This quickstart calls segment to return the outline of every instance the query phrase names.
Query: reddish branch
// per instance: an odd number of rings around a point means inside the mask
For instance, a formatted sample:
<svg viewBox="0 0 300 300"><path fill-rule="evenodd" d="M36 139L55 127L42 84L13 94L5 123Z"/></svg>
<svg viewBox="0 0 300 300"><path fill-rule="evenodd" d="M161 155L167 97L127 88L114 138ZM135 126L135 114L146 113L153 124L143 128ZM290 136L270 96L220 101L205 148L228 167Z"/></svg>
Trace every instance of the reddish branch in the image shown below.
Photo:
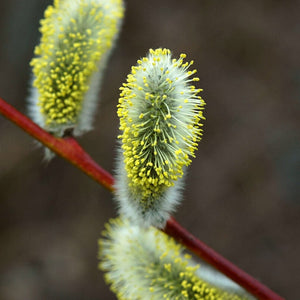
<svg viewBox="0 0 300 300"><path fill-rule="evenodd" d="M34 138L77 167L93 179L111 191L114 191L114 177L99 166L80 146L74 138L57 138L46 132L33 122L10 105L0 98L0 113L13 122ZM185 229L181 227L172 216L167 223L164 232L171 236L181 243L202 259L226 275L245 289L250 293L259 299L272 300L284 300L280 296L233 264L195 237Z"/></svg>
<svg viewBox="0 0 300 300"><path fill-rule="evenodd" d="M34 138L65 159L77 167L96 181L111 191L113 191L113 186L114 180L111 174L110 174L99 166L80 146L74 138L57 138L48 133L34 123L27 117L18 111L2 99L0 97L0 113L13 122Z"/></svg>
<svg viewBox="0 0 300 300"><path fill-rule="evenodd" d="M244 288L253 295L259 299L283 300L283 298L278 295L261 283L239 268L216 252L194 236L190 233L184 228L172 217L168 221L166 226L164 232L171 236L186 247L195 254L201 258L237 283Z"/></svg>

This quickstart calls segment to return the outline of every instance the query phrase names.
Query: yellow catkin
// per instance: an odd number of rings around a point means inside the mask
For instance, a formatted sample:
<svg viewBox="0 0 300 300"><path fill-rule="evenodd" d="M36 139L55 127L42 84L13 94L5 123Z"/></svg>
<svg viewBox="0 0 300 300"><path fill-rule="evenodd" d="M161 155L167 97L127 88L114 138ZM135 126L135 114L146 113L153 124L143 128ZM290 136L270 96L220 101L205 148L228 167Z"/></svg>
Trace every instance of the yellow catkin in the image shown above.
<svg viewBox="0 0 300 300"><path fill-rule="evenodd" d="M38 105L44 120L45 127L50 130L55 130L55 128L61 126L72 125L77 122L81 111L85 95L89 88L90 81L93 74L98 70L108 51L111 47L115 36L118 30L118 24L123 15L123 5L121 0L98 1L66 0L55 0L53 6L49 6L45 11L44 18L41 22L40 32L42 33L40 44L36 47L35 52L36 57L32 59L31 64L35 78L33 85L38 91L39 96Z"/></svg>
<svg viewBox="0 0 300 300"><path fill-rule="evenodd" d="M118 115L120 119L120 125L122 145L125 166L132 194L140 195L140 203L146 209L169 187L173 186L175 181L183 175L183 168L189 165L201 138L202 132L200 119L204 119L202 110L205 103L198 94L201 90L194 87L191 83L200 79L191 77L197 70L187 71L194 62L184 62L185 54L181 54L179 59L171 59L171 50L159 48L155 50L150 49L148 56L137 61L137 65L133 67L121 89L118 110Z"/></svg>
<svg viewBox="0 0 300 300"><path fill-rule="evenodd" d="M130 300L145 299L159 300L164 299L168 299L172 300L176 299L229 300L242 300L250 299L245 293L240 290L236 292L224 290L218 287L213 285L198 277L196 272L199 266L195 266L191 258L187 258L182 255L183 248L169 237L157 229L152 227L145 229L131 225L127 220L118 218L110 221L103 233L104 238L99 241L100 247L99 257L101 258L100 268L106 272L106 280L111 285L111 289L117 294L118 299Z"/></svg>

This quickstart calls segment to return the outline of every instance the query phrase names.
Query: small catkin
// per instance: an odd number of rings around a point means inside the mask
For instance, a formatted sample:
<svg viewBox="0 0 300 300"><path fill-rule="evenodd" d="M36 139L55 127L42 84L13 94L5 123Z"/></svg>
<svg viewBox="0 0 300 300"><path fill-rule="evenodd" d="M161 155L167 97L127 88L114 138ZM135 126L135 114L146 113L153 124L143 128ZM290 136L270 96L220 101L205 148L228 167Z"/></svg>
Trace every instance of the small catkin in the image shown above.
<svg viewBox="0 0 300 300"><path fill-rule="evenodd" d="M200 90L192 84L200 79L193 76L197 70L188 70L194 61L184 62L186 55L182 53L178 59L172 59L170 50L159 48L155 50L150 49L148 56L138 60L137 65L133 67L121 89L117 115L120 116L121 146L116 177L117 200L120 206L120 212L140 224L147 226L152 225L163 227L167 218L178 202L180 197L181 179L184 173L184 169L190 164L202 135L201 122L204 118L202 113L205 103L199 95Z"/></svg>
<svg viewBox="0 0 300 300"><path fill-rule="evenodd" d="M154 300L168 299L169 300L185 300L191 299L212 300L240 300L253 299L242 289L236 285L231 286L227 285L226 289L220 288L216 285L209 283L197 275L198 266L192 261L190 255L184 255L182 247L174 242L175 241L159 230L153 227L147 229L131 224L128 220L119 218L110 221L103 233L103 237L99 242L100 249L99 254L100 261L99 268L104 271L107 283L111 285L112 291L116 293L118 299L127 300L149 299Z"/></svg>
<svg viewBox="0 0 300 300"><path fill-rule="evenodd" d="M46 9L40 28L41 36L40 44L35 49L35 55L30 64L33 69L33 87L29 100L29 113L33 120L46 130L57 136L62 136L71 131L77 136L92 128L92 119L97 103L97 95L99 90L102 73L108 57L118 33L121 23L124 9L122 0L54 0L54 4Z"/></svg>

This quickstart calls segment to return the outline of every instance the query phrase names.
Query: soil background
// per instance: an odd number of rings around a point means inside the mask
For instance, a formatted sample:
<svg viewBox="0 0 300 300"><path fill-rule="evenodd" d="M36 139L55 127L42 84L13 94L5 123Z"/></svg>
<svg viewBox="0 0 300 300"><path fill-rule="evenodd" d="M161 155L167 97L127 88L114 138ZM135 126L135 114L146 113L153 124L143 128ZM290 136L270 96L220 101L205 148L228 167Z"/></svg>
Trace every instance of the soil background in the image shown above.
<svg viewBox="0 0 300 300"><path fill-rule="evenodd" d="M175 216L183 225L210 246L287 299L299 299L300 247L300 119L300 42L299 1L259 0L246 1L188 0L184 1L164 0L139 1L127 0L126 14L120 37L108 64L102 85L93 131L80 138L80 142L96 161L109 171L114 169L118 123L116 112L119 89L136 60L145 55L149 48L165 47L171 49L175 57L186 52L188 60L194 59L200 80L198 86L204 89L202 96L206 101L204 136L188 173L182 202ZM44 300L116 299L103 280L103 275L97 268L97 241L107 221L116 215L116 206L110 193L60 158L56 158L48 164L42 163L43 154L28 135L0 115L0 300ZM38 26L44 10L52 1L28 0L0 1L0 96L26 114L26 98L29 90L30 72L29 62L39 38Z"/></svg>

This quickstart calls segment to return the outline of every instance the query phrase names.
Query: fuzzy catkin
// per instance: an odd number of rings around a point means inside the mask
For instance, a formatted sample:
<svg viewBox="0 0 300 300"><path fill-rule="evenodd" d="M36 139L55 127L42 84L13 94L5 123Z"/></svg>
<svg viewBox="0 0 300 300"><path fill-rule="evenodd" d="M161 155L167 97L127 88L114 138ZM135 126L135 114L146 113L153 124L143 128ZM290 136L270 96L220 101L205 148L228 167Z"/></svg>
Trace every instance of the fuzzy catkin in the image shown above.
<svg viewBox="0 0 300 300"><path fill-rule="evenodd" d="M121 89L117 115L120 117L121 142L121 148L118 160L116 189L118 202L120 206L120 212L141 225L163 227L167 219L179 201L184 170L190 163L202 135L201 122L204 118L202 112L205 103L199 95L200 90L192 84L200 79L192 76L197 72L189 69L193 62L184 62L186 55L182 53L178 59L173 59L170 50L159 48L154 50L150 49L148 56L138 60L137 65L133 67Z"/></svg>
<svg viewBox="0 0 300 300"><path fill-rule="evenodd" d="M35 56L30 63L33 69L33 86L29 100L29 111L31 118L43 128L57 136L62 136L71 130L75 137L92 128L92 118L95 111L102 73L119 30L121 23L124 9L122 0L54 0L54 4L46 9L40 28L41 36L40 44L35 49Z"/></svg>
<svg viewBox="0 0 300 300"><path fill-rule="evenodd" d="M245 291L235 284L227 284L225 289L213 284L198 276L197 270L199 269L188 255L184 255L182 247L164 233L153 227L146 229L131 224L128 220L119 218L110 221L103 233L103 237L99 242L100 247L99 256L100 262L99 266L105 273L105 278L119 299L126 300L137 300L141 299L150 300L159 300L163 299L170 300L198 299L205 300L241 300L252 299Z"/></svg>

